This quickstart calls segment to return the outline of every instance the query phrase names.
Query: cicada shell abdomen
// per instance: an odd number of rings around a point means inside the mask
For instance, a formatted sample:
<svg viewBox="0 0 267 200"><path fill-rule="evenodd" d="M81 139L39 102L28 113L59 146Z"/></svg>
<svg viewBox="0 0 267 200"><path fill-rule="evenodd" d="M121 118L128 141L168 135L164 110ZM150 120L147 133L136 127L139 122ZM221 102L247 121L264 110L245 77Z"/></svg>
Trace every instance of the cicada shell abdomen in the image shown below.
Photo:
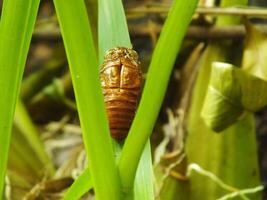
<svg viewBox="0 0 267 200"><path fill-rule="evenodd" d="M142 75L141 70L139 64L138 57L137 53L133 50L128 48L120 47L116 47L118 48L113 48L107 51L106 56L105 54L104 62L101 68L100 73L101 84L104 96L105 103L108 116L111 135L114 139L119 140L124 139L127 135L135 114L139 99L141 91Z"/></svg>

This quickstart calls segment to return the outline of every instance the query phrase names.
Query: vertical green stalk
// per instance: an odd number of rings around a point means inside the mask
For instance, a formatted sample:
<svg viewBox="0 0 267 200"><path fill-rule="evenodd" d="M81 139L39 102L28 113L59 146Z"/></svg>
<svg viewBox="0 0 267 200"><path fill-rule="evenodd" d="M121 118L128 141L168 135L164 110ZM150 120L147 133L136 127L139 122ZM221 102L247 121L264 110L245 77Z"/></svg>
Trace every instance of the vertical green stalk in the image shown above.
<svg viewBox="0 0 267 200"><path fill-rule="evenodd" d="M116 170L114 155L110 138L109 133L108 125L103 98L101 91L99 76L99 69L89 21L88 18L85 5L83 0L54 0L56 11L59 21L65 47L70 68L75 94L81 126L83 134L83 138L85 145L89 162L92 179L97 199L104 200L109 199L120 200L120 182L117 169Z"/></svg>
<svg viewBox="0 0 267 200"><path fill-rule="evenodd" d="M126 19L121 0L112 0L114 1L106 0L99 0L99 31L98 35L99 41L99 60L100 64L103 60L103 57L106 51L110 48L119 46L131 48L132 47L129 35ZM154 199L153 188L153 177L151 155L150 144L148 140L146 147L143 152L136 174L136 177L134 190L131 190L129 193L125 194L124 198L131 199L137 199L150 200ZM120 149L116 148L118 149L118 154L120 154Z"/></svg>
<svg viewBox="0 0 267 200"><path fill-rule="evenodd" d="M124 146L119 164L119 170L122 182L123 190L127 192L132 189L136 171L142 151L151 133L159 111L167 86L170 74L178 52L180 48L182 40L187 29L187 27L190 22L196 6L198 2L197 0L190 0L186 1L176 0L174 2L164 26L155 50L153 54L146 81L141 101L135 118Z"/></svg>
<svg viewBox="0 0 267 200"><path fill-rule="evenodd" d="M8 152L10 141L11 130L14 114L16 101L18 96L19 89L25 63L30 43L31 38L39 4L39 0L5 0L3 5L0 28L0 89L1 93L0 104L0 146L1 144L0 153L0 199L3 195L3 192L6 168L7 164Z"/></svg>

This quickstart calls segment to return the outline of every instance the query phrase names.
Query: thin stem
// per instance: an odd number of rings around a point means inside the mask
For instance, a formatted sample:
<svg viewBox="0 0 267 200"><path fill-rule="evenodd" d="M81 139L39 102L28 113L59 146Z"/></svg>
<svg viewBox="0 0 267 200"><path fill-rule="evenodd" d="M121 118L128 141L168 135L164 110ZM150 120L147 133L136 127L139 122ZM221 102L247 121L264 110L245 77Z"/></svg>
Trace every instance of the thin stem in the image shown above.
<svg viewBox="0 0 267 200"><path fill-rule="evenodd" d="M124 145L119 163L119 170L122 183L123 191L127 193L131 191L135 177L135 175L139 160L145 145L151 133L159 111L167 87L170 74L177 54L189 23L193 14L198 1L196 0L191 0L185 1L175 0L172 8L166 21L157 45L153 55L151 64L148 73L141 101L137 112L128 136ZM164 54L168 48L168 54ZM181 22L178 25L177 21Z"/></svg>
<svg viewBox="0 0 267 200"><path fill-rule="evenodd" d="M0 89L1 93L0 104L0 142L1 146L0 153L0 198L3 198L3 192L8 156L11 133L12 126L16 103L18 96L21 81L31 38L39 4L39 0L6 0L3 5L0 28Z"/></svg>
<svg viewBox="0 0 267 200"><path fill-rule="evenodd" d="M56 11L59 21L64 43L70 68L78 110L82 131L84 144L90 165L90 170L96 195L96 199L102 200L109 199L119 200L121 198L120 193L120 181L118 171L115 165L114 153L112 147L111 140L109 134L108 124L103 97L101 90L99 76L99 70L96 53L93 41L92 34L85 5L84 0L54 0Z"/></svg>

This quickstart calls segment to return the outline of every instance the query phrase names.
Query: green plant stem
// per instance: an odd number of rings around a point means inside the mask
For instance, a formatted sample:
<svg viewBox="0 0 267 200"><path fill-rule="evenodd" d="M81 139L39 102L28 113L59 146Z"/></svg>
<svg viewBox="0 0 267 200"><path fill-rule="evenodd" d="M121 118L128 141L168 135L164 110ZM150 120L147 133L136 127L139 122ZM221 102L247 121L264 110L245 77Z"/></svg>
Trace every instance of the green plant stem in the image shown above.
<svg viewBox="0 0 267 200"><path fill-rule="evenodd" d="M121 0L112 0L114 1L106 0L100 0L99 3L99 62L101 63L103 59L103 56L108 49L118 46L128 47L129 48L132 46L131 43L127 26L126 19ZM141 199L146 200L150 200L154 199L153 188L153 176L150 145L148 140L146 147L143 152L136 174L136 180L134 186L134 190L132 190L128 193L123 195L123 199L134 199L138 200ZM116 149L116 153L119 155L121 151L119 144L115 143L114 148Z"/></svg>
<svg viewBox="0 0 267 200"><path fill-rule="evenodd" d="M22 77L27 54L29 47L35 21L39 4L39 0L5 0L3 5L0 28L0 89L1 93L0 104L0 142L1 146L0 155L1 160L0 165L0 199L3 195L3 191L7 163L9 146L10 142L11 129L13 120L16 102Z"/></svg>
<svg viewBox="0 0 267 200"><path fill-rule="evenodd" d="M198 2L197 0L192 0L184 1L176 0L174 2L164 26L157 45L152 57L152 61L150 65L141 101L135 118L124 146L119 164L119 168L123 189L126 192L132 189L136 171L142 151L151 133L159 111L168 83L169 77L183 38L185 34L187 27L190 22L196 6Z"/></svg>
<svg viewBox="0 0 267 200"><path fill-rule="evenodd" d="M61 30L66 51L71 73L78 110L82 130L83 134L83 138L90 166L91 174L96 195L96 198L100 200L113 199L120 200L120 180L118 174L118 170L116 169L114 155L111 142L103 97L101 90L99 76L99 71L90 25L86 11L86 8L83 0L54 0L56 11L58 17Z"/></svg>

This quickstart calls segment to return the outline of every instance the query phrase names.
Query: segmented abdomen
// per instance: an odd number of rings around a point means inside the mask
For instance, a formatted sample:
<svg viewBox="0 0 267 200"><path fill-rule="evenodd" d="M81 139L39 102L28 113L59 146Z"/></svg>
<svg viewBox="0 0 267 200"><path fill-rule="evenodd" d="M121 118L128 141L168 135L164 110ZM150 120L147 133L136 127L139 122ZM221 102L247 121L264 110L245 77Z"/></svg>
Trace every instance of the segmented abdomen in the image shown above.
<svg viewBox="0 0 267 200"><path fill-rule="evenodd" d="M125 138L128 132L135 114L136 109L138 101L138 95L139 91L129 91L126 89L119 89L113 88L115 89L105 89L104 92L105 102L109 121L109 125L112 136L114 139L121 140Z"/></svg>

